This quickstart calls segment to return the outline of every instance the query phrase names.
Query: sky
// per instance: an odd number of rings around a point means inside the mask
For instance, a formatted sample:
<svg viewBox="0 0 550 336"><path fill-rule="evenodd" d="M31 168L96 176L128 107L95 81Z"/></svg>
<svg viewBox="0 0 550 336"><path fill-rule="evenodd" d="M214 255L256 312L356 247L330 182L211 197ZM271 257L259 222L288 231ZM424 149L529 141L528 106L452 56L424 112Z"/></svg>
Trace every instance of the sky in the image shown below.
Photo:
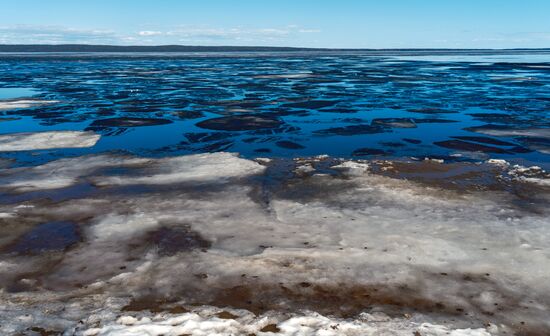
<svg viewBox="0 0 550 336"><path fill-rule="evenodd" d="M49 44L72 43L132 45L159 45L170 44L193 45L232 45L348 48L531 48L550 47L550 0L153 0L0 0L0 44Z"/></svg>

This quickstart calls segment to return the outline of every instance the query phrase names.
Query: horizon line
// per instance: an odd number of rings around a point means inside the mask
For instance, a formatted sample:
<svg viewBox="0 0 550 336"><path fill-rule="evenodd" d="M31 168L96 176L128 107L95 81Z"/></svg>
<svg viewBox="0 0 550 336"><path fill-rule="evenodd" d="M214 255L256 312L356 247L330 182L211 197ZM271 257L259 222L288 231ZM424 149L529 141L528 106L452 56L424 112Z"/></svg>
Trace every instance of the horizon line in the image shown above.
<svg viewBox="0 0 550 336"><path fill-rule="evenodd" d="M63 43L57 44L0 44L0 52L48 52L48 49L54 52L103 52L98 50L94 51L89 49L100 49L102 48L106 51L113 51L118 48L120 51L145 52L149 49L152 51L155 49L164 49L163 52L177 52L206 50L217 51L312 51L550 51L550 47L524 48L437 48L429 47L425 48L419 47L393 48L342 48L320 47L271 46L258 46L252 45L248 46L234 45L187 45L173 44L151 45L129 45L107 44ZM89 50L69 50L76 48L88 49ZM3 50L13 49L13 51L5 51ZM44 49L42 51L37 49Z"/></svg>

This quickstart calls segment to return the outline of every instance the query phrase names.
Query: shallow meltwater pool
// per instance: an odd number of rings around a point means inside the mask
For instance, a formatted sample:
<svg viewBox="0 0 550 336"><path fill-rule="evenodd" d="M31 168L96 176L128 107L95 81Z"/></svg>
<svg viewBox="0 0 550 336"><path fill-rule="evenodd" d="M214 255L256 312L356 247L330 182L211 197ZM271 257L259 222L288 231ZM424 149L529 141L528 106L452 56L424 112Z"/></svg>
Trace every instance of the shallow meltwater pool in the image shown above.
<svg viewBox="0 0 550 336"><path fill-rule="evenodd" d="M435 336L550 335L550 209L550 60L545 52L439 56L363 53L131 54L0 55L0 334L113 336L118 335L394 335Z"/></svg>

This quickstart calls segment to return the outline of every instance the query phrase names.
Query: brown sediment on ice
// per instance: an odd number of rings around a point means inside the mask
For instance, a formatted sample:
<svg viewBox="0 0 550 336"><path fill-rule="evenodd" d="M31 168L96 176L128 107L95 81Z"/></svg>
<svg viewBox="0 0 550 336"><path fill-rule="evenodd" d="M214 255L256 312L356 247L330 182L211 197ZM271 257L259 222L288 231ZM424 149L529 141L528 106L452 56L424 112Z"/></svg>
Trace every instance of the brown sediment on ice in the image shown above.
<svg viewBox="0 0 550 336"><path fill-rule="evenodd" d="M154 313L166 312L174 314L180 314L189 312L190 310L186 308L177 301L164 299L156 296L149 295L131 299L129 303L121 308L121 311L126 312L135 312L142 311L146 310Z"/></svg>
<svg viewBox="0 0 550 336"><path fill-rule="evenodd" d="M377 160L371 162L372 173L393 178L403 179L419 183L424 185L442 188L464 193L482 191L503 191L510 192L521 198L527 198L535 196L532 189L534 188L543 192L548 190L544 186L527 183L520 179L514 179L509 174L509 166L504 166L488 162L470 163L472 162L443 162L436 160L427 159L419 161L402 160L386 161ZM539 176L542 178L548 178L548 174L542 172Z"/></svg>
<svg viewBox="0 0 550 336"><path fill-rule="evenodd" d="M33 168L4 169L0 177L4 187L0 199L0 286L6 299L32 302L40 310L53 298L77 304L92 296L99 298L97 303L88 304L81 314L86 314L109 300L134 298L118 307L119 311L183 314L205 304L228 311L217 318L229 320L234 308L261 314L276 311L288 314L306 309L330 316L356 319L362 312L382 311L393 317L416 314L461 327L481 327L486 322L502 324L525 335L536 335L536 330L550 330L545 315L550 308L547 279L549 228L547 205L550 189L544 184L547 174L542 169L514 167L502 161L478 163L400 160L351 161L322 157L287 160L245 160L226 153L162 159L101 156L77 158ZM44 184L42 178L54 176L53 183ZM82 185L89 186L77 192L72 189Z"/></svg>

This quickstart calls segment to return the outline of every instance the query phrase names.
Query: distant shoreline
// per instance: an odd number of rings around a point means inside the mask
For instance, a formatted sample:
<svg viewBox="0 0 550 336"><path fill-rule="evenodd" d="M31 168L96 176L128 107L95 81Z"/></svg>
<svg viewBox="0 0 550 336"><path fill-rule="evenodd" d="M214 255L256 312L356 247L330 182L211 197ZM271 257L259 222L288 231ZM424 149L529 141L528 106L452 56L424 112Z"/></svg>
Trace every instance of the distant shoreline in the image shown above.
<svg viewBox="0 0 550 336"><path fill-rule="evenodd" d="M75 44L44 45L14 44L5 44L0 46L0 52L5 53L46 53L50 52L57 53L119 53L160 52L165 53L176 52L309 52L358 52L381 53L393 52L398 53L405 52L424 53L511 53L534 52L550 52L550 48L527 48L505 49L461 49L439 48L415 48L381 49L341 48L312 48L290 47L272 47L250 46L196 46L174 45L144 46L99 45Z"/></svg>

